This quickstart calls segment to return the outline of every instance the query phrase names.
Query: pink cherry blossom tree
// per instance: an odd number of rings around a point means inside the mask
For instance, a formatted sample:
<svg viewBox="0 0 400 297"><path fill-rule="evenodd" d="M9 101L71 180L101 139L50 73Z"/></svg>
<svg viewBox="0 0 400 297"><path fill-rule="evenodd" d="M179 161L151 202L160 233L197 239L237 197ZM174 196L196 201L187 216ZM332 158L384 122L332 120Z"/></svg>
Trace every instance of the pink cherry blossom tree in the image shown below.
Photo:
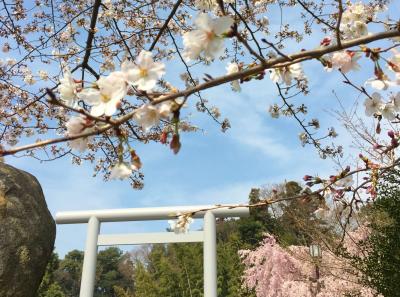
<svg viewBox="0 0 400 297"><path fill-rule="evenodd" d="M268 235L263 241L260 246L253 250L245 250L239 251L245 266L244 277L244 285L255 290L257 297L290 297L294 296L311 297L316 296L320 297L365 296L378 296L373 290L362 285L360 274L347 258L341 257L326 249L322 250L322 257L314 259L310 256L308 247L300 246L291 246L284 248L277 243L276 239L272 236ZM355 232L346 237L344 246L348 247L348 252L354 252L358 253L359 248L354 247L364 238L366 230L362 229Z"/></svg>

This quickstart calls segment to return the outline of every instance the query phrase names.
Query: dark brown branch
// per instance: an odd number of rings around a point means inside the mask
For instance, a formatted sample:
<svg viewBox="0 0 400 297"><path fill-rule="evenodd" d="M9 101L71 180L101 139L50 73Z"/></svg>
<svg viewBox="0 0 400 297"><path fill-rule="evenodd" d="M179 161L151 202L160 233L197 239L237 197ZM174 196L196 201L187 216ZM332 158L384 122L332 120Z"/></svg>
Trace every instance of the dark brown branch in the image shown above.
<svg viewBox="0 0 400 297"><path fill-rule="evenodd" d="M343 7L342 0L337 0L338 2L338 6L339 10L338 15L336 29L335 29L337 43L340 47L341 45L341 35L340 28L343 12Z"/></svg>
<svg viewBox="0 0 400 297"><path fill-rule="evenodd" d="M170 21L172 19L176 12L182 2L182 0L178 0L175 4L169 15L163 25L160 29L156 37L150 47L149 46L149 51L152 51L156 45L158 41L161 37L165 30L167 28Z"/></svg>
<svg viewBox="0 0 400 297"><path fill-rule="evenodd" d="M101 0L95 0L95 2L93 6L93 10L91 18L90 27L88 35L86 42L86 51L82 62L82 66L84 67L88 65L88 63L90 56L92 48L92 44L96 30L96 26L99 10L101 4Z"/></svg>

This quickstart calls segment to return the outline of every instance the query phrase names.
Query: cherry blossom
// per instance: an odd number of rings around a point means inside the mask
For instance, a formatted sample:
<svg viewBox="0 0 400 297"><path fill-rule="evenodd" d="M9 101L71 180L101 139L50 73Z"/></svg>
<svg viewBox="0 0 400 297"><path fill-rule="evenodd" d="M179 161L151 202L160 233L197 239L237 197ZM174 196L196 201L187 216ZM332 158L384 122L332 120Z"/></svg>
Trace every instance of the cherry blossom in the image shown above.
<svg viewBox="0 0 400 297"><path fill-rule="evenodd" d="M60 99L65 102L66 105L70 106L74 106L77 96L77 91L78 85L74 80L70 71L68 67L64 67L63 77L60 80L60 84L57 88L58 91L60 95Z"/></svg>
<svg viewBox="0 0 400 297"><path fill-rule="evenodd" d="M118 179L122 180L127 178L131 175L133 170L136 169L136 168L123 162L120 162L112 168L109 178L112 179Z"/></svg>
<svg viewBox="0 0 400 297"><path fill-rule="evenodd" d="M303 146L307 143L308 139L308 135L304 132L303 132L299 134L299 138L301 142L301 143Z"/></svg>
<svg viewBox="0 0 400 297"><path fill-rule="evenodd" d="M195 24L198 29L185 33L183 36L184 51L183 55L187 61L194 60L198 58L203 51L204 55L204 58L208 60L212 60L220 55L224 49L224 39L223 34L228 32L233 24L233 19L229 16L225 16L214 19L205 13L200 13L195 20Z"/></svg>
<svg viewBox="0 0 400 297"><path fill-rule="evenodd" d="M193 222L193 218L185 214L182 214L184 215L178 213L177 219L175 220L169 220L168 222L170 226L170 227L176 234L187 233L189 230L190 224L194 223Z"/></svg>
<svg viewBox="0 0 400 297"><path fill-rule="evenodd" d="M340 52L336 52L332 55L332 59L331 60L333 68L337 68L341 70L344 74L352 70L359 70L360 66L357 61L361 56L354 53L355 52L347 51L344 51Z"/></svg>
<svg viewBox="0 0 400 297"><path fill-rule="evenodd" d="M38 72L40 79L43 79L41 80L47 81L49 79L48 74L47 72L43 70L39 70Z"/></svg>
<svg viewBox="0 0 400 297"><path fill-rule="evenodd" d="M344 37L348 39L352 39L367 35L368 33L367 23L374 19L375 19L375 14L379 11L360 2L353 3L349 2L345 10L342 15L342 18L340 26L340 30L344 33Z"/></svg>
<svg viewBox="0 0 400 297"><path fill-rule="evenodd" d="M276 104L269 106L269 110L268 110L272 118L279 118L280 114L279 106Z"/></svg>
<svg viewBox="0 0 400 297"><path fill-rule="evenodd" d="M280 83L282 82L289 86L291 85L293 79L300 79L304 78L304 74L301 65L298 63L289 66L277 68L274 68L271 72L270 77L272 81L276 83Z"/></svg>
<svg viewBox="0 0 400 297"><path fill-rule="evenodd" d="M6 61L7 65L12 66L16 64L17 62L17 60L13 58L7 58Z"/></svg>
<svg viewBox="0 0 400 297"><path fill-rule="evenodd" d="M97 81L95 86L91 88L86 88L79 93L79 98L85 101L87 104L92 105L91 111L91 115L96 116L106 115L107 116L111 116L115 113L120 102L122 98L126 95L127 91L127 85L125 81L125 74L122 72L113 72L108 76L102 77Z"/></svg>
<svg viewBox="0 0 400 297"><path fill-rule="evenodd" d="M236 63L229 63L226 68L228 76L230 74L231 74L235 73L239 71L239 65ZM239 92L241 91L240 82L239 80L236 80L231 82L232 90L236 91L234 92Z"/></svg>
<svg viewBox="0 0 400 297"><path fill-rule="evenodd" d="M134 118L138 124L142 127L143 130L147 132L148 131L154 126L158 124L160 119L160 114L157 108L157 107L154 106L150 104L145 104L138 108L134 114Z"/></svg>
<svg viewBox="0 0 400 297"><path fill-rule="evenodd" d="M380 112L381 107L382 103L381 96L379 93L375 92L371 95L371 98L366 98L364 103L365 109L365 113L367 116L371 116L376 113Z"/></svg>
<svg viewBox="0 0 400 297"><path fill-rule="evenodd" d="M25 73L24 79L23 79L25 83L29 84L27 85L32 85L36 83L36 81L31 73L27 73L26 75Z"/></svg>
<svg viewBox="0 0 400 297"><path fill-rule="evenodd" d="M160 62L154 62L152 57L152 53L148 51L142 50L136 59L134 63L130 61L124 61L121 66L121 71L126 74L126 81L130 84L137 87L141 90L148 91L152 90L155 86L157 82L165 73L165 65Z"/></svg>
<svg viewBox="0 0 400 297"><path fill-rule="evenodd" d="M179 104L181 104L184 102L181 100L176 100L172 101L169 101L163 102L157 106L158 112L160 116L161 117L167 119L170 117L175 108L177 108L178 103Z"/></svg>
<svg viewBox="0 0 400 297"><path fill-rule="evenodd" d="M78 135L84 132L88 132L93 130L87 118L81 115L80 116L76 116L72 117L67 121L66 125L67 133L65 133L69 136L73 136ZM81 152L85 151L89 142L91 139L91 137L81 137L83 138L78 138L69 142L69 146L73 149L75 149Z"/></svg>
<svg viewBox="0 0 400 297"><path fill-rule="evenodd" d="M367 85L371 85L374 89L381 90L386 90L391 86L393 86L397 84L391 81L386 77L378 78L374 77L376 78L371 78L366 81L365 84Z"/></svg>
<svg viewBox="0 0 400 297"><path fill-rule="evenodd" d="M388 120L390 121L395 119L396 116L395 111L395 105L392 103L388 103L381 105L380 111L383 117Z"/></svg>

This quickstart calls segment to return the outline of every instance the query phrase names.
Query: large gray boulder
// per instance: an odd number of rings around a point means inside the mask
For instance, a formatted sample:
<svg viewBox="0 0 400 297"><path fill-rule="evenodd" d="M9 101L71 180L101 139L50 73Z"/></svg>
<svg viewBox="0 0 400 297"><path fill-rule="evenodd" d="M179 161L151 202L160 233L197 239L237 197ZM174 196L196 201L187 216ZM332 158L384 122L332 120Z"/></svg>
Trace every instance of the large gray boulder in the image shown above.
<svg viewBox="0 0 400 297"><path fill-rule="evenodd" d="M31 297L35 296L54 246L55 234L55 224L47 207L41 186L35 177L30 174L15 168L4 163L0 162L0 297Z"/></svg>

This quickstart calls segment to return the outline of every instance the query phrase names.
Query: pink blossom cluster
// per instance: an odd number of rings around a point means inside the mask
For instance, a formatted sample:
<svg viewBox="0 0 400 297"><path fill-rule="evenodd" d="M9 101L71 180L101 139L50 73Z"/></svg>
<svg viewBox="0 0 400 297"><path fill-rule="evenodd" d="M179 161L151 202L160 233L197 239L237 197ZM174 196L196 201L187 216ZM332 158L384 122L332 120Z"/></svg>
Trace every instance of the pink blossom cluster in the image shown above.
<svg viewBox="0 0 400 297"><path fill-rule="evenodd" d="M377 296L375 291L370 288L363 286L360 281L361 275L351 265L349 261L326 250L323 250L322 258L314 260L310 257L308 247L302 246L292 246L285 248L279 245L273 236L267 236L255 250L242 250L239 253L246 268L245 269L243 278L245 286L255 290L257 297L310 297L314 296L321 297L341 297L347 294L362 294L359 296L368 297ZM354 238L350 240L346 238L347 246L354 250L354 242L365 239L367 229L363 228L353 234ZM316 274L316 268L317 264L319 269L318 278Z"/></svg>

